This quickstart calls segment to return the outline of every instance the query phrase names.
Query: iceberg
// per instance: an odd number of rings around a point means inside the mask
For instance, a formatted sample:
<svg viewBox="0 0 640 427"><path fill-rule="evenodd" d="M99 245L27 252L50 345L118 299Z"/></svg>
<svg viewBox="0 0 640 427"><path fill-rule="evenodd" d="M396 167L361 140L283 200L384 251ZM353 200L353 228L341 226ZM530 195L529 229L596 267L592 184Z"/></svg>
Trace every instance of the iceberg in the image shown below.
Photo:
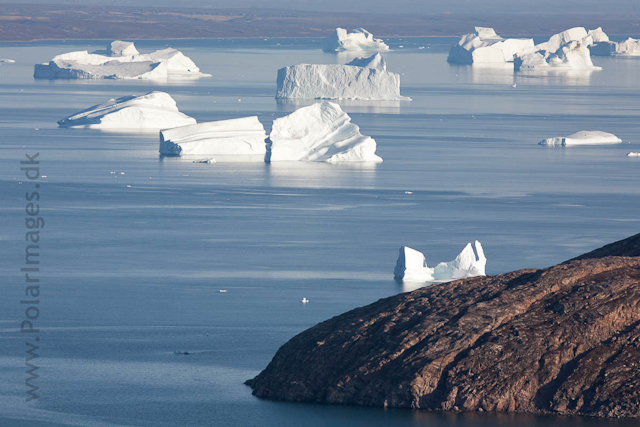
<svg viewBox="0 0 640 427"><path fill-rule="evenodd" d="M589 47L592 55L597 56L609 56L632 57L640 56L640 40L629 37L628 39L622 42L604 41L598 42Z"/></svg>
<svg viewBox="0 0 640 427"><path fill-rule="evenodd" d="M169 48L160 50L147 54L139 54L132 42L115 41L104 51L90 53L86 51L78 51L57 55L47 63L36 64L34 70L34 77L45 79L166 79L170 77L207 77L211 75L202 73L193 61L176 49Z"/></svg>
<svg viewBox="0 0 640 427"><path fill-rule="evenodd" d="M457 44L451 47L447 60L448 62L461 64L484 63L500 63L513 62L515 54L523 50L534 47L533 39L529 38L515 39L505 39L497 35L493 28L479 27L475 27L475 33L464 35Z"/></svg>
<svg viewBox="0 0 640 427"><path fill-rule="evenodd" d="M629 152L627 155L627 157L640 157L640 152Z"/></svg>
<svg viewBox="0 0 640 427"><path fill-rule="evenodd" d="M16 61L12 59L6 58L0 58L0 64L9 63L15 63Z"/></svg>
<svg viewBox="0 0 640 427"><path fill-rule="evenodd" d="M343 99L366 100L411 100L400 95L400 75L385 70L351 65L335 65L299 64L301 65L288 66L278 70L276 99Z"/></svg>
<svg viewBox="0 0 640 427"><path fill-rule="evenodd" d="M576 27L552 36L548 41L516 53L514 60L515 70L522 70L544 69L577 70L598 70L602 68L593 65L590 55L589 46L593 44L593 36L588 34L584 27Z"/></svg>
<svg viewBox="0 0 640 427"><path fill-rule="evenodd" d="M617 144L622 142L620 138L610 133L599 131L580 131L569 136L548 138L541 141L538 145L553 146L567 146L590 145L598 145Z"/></svg>
<svg viewBox="0 0 640 427"><path fill-rule="evenodd" d="M476 240L474 244L468 243L459 255L452 261L439 263L433 268L428 267L424 256L421 252L406 246L402 246L399 251L399 256L394 271L395 278L405 281L438 282L444 282L485 275L486 259L481 243Z"/></svg>
<svg viewBox="0 0 640 427"><path fill-rule="evenodd" d="M267 154L265 158L266 162L287 161L344 162L382 162L381 158L375 154L377 144L373 138L361 134L358 126L352 123L350 118L341 108L338 104L326 101L301 108L291 114L275 120L267 143Z"/></svg>
<svg viewBox="0 0 640 427"><path fill-rule="evenodd" d="M197 123L195 119L180 112L177 107L175 100L168 94L164 92L154 91L141 96L126 96L115 99L111 99L104 103L93 106L80 112L58 121L58 126L66 128L88 128L137 131L152 130L157 130Z"/></svg>
<svg viewBox="0 0 640 427"><path fill-rule="evenodd" d="M389 51L389 46L384 43L381 39L374 38L372 34L363 28L354 29L352 33L348 33L346 29L340 28L336 28L335 32L326 38L323 50L326 52L343 52L348 51L352 52L365 51Z"/></svg>
<svg viewBox="0 0 640 427"><path fill-rule="evenodd" d="M162 130L160 134L160 146L159 150L161 154L180 155L251 155L255 154L264 155L266 151L265 140L267 136L263 126L256 116L202 123Z"/></svg>
<svg viewBox="0 0 640 427"><path fill-rule="evenodd" d="M364 58L356 58L351 61L345 65L355 66L374 69L386 71L387 67L385 60L380 53L377 53L372 56Z"/></svg>
<svg viewBox="0 0 640 427"><path fill-rule="evenodd" d="M107 55L112 56L130 56L139 55L139 53L135 46L133 42L128 42L117 40L111 43L107 48Z"/></svg>

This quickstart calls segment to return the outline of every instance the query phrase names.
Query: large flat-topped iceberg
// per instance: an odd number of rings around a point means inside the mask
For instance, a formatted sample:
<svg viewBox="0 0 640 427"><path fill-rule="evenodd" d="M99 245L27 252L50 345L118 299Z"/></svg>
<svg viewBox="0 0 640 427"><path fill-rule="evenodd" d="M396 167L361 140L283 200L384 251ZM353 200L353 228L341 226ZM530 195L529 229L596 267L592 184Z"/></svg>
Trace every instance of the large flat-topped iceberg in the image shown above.
<svg viewBox="0 0 640 427"><path fill-rule="evenodd" d="M326 101L301 108L289 115L276 119L273 123L272 130L267 145L267 152L266 161L270 162L283 161L311 161L332 163L337 162L382 162L381 158L375 154L377 144L373 138L361 134L358 126L350 122L351 118L337 104Z"/></svg>
<svg viewBox="0 0 640 427"><path fill-rule="evenodd" d="M411 100L400 95L400 76L395 73L379 69L349 65L330 65L303 64L299 65L288 66L278 70L276 99L343 99L366 100Z"/></svg>
<svg viewBox="0 0 640 427"><path fill-rule="evenodd" d="M553 36L546 42L537 45L532 48L523 50L515 55L514 62L516 70L552 69L579 70L596 70L601 68L593 65L590 55L589 46L593 44L593 36L589 35L584 27L575 27Z"/></svg>
<svg viewBox="0 0 640 427"><path fill-rule="evenodd" d="M545 139L539 143L540 145L551 146L567 146L590 145L598 145L617 144L622 142L620 138L610 133L599 131L581 131L569 136L563 137L554 137Z"/></svg>
<svg viewBox="0 0 640 427"><path fill-rule="evenodd" d="M414 249L404 246L400 248L397 262L394 272L395 278L405 281L444 282L485 275L486 259L482 246L479 241L475 241L474 245L468 243L459 255L452 261L439 263L433 268L428 267L424 255L420 252Z"/></svg>
<svg viewBox="0 0 640 427"><path fill-rule="evenodd" d="M47 63L35 65L34 78L55 79L166 79L170 77L205 77L210 75L202 73L193 61L175 49L169 48L160 50L147 54L139 54L132 42L115 41L109 46L106 51L89 53L88 51L78 51L57 55Z"/></svg>
<svg viewBox="0 0 640 427"><path fill-rule="evenodd" d="M468 34L462 37L457 45L451 47L447 61L453 63L465 64L480 63L500 63L513 62L515 54L525 49L533 48L534 44L533 39L529 38L517 39L505 39L497 35L493 28L475 27L475 33Z"/></svg>
<svg viewBox="0 0 640 427"><path fill-rule="evenodd" d="M264 155L266 151L266 133L262 124L256 116L226 120L201 123L164 130L160 132L160 154L184 155Z"/></svg>
<svg viewBox="0 0 640 427"><path fill-rule="evenodd" d="M111 99L104 103L96 105L59 121L58 126L68 128L90 128L131 131L143 131L164 129L174 127L183 126L196 123L195 119L179 112L175 101L168 93L155 91L141 96L127 96L116 99Z"/></svg>
<svg viewBox="0 0 640 427"><path fill-rule="evenodd" d="M372 34L363 28L354 29L350 34L346 29L340 28L336 28L335 32L326 38L323 50L326 52L343 52L347 51L351 52L374 51L388 51L389 47L380 39L374 38Z"/></svg>

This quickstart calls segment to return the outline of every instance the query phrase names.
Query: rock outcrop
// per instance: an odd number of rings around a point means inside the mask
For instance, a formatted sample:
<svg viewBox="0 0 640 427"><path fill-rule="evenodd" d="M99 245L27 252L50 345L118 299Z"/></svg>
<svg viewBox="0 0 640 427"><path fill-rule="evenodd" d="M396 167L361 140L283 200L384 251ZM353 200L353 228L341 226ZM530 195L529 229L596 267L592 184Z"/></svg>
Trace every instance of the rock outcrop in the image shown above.
<svg viewBox="0 0 640 427"><path fill-rule="evenodd" d="M414 408L429 410L518 412L640 418L640 242L640 234L555 266L544 269L526 269L495 276L479 277L430 286L381 300L325 321L301 333L282 346L266 369L248 383L257 397L291 401Z"/></svg>

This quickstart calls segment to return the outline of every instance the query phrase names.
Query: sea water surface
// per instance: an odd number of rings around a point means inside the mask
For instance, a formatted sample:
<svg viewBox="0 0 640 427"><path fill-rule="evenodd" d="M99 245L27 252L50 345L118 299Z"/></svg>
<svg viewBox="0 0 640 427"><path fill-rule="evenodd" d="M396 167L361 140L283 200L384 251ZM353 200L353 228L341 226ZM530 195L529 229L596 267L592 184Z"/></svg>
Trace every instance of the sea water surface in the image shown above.
<svg viewBox="0 0 640 427"><path fill-rule="evenodd" d="M398 248L404 244L425 252L429 265L453 259L466 243L478 238L486 248L488 274L552 265L640 231L640 158L626 158L628 151L639 151L640 60L617 58L593 58L604 71L542 75L516 74L508 67L453 66L445 61L451 38L389 39L388 69L402 74L402 91L412 102L340 102L364 134L376 138L381 164L233 163L199 164L190 159L159 156L157 134L130 134L58 128L55 121L110 98L162 89L175 98L181 110L202 122L257 114L269 131L272 120L307 104L274 100L276 69L296 63L337 63L347 58L321 52L319 39L137 41L140 52L172 45L191 57L212 78L193 81L34 81L33 66L65 51L103 49L104 41L0 44L0 56L15 59L17 63L0 65L0 241L0 269L5 279L0 300L0 426L396 426L592 426L629 425L633 423L576 418L470 414L464 415L273 402L256 399L243 383L265 367L279 347L296 334L325 319L407 289L392 279ZM20 170L20 161L38 152L41 170L39 206L46 225L41 231L38 334L39 398L26 404L26 335L18 331L24 310L25 194L35 189ZM613 132L625 142L617 146L549 148L536 145L542 138L570 134L582 129Z"/></svg>

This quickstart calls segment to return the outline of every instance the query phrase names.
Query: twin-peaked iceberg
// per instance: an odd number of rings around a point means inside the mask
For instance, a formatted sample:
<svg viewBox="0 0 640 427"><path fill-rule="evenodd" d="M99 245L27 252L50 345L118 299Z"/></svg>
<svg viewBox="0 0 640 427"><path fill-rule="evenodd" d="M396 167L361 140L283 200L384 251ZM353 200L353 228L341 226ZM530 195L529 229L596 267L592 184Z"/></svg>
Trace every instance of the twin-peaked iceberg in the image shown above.
<svg viewBox="0 0 640 427"><path fill-rule="evenodd" d="M372 34L363 28L354 29L350 34L346 29L340 28L336 28L335 32L326 38L323 50L326 52L356 52L379 51L388 51L390 47L381 40L374 38Z"/></svg>
<svg viewBox="0 0 640 427"><path fill-rule="evenodd" d="M141 96L126 96L95 105L87 109L58 121L58 126L66 128L90 128L110 130L133 131L156 131L163 129L197 123L195 119L180 112L174 99L165 92L154 91Z"/></svg>
<svg viewBox="0 0 640 427"><path fill-rule="evenodd" d="M617 42L611 41L601 28L590 31L589 34L593 36L593 43L589 48L592 56L609 56L632 57L640 56L640 40L629 37L628 39L622 42Z"/></svg>
<svg viewBox="0 0 640 427"><path fill-rule="evenodd" d="M290 114L274 120L268 140L263 126L256 116L202 123L163 130L160 133L160 153L171 155L196 155L200 156L219 155L230 161L228 156L259 155L267 162L294 161L323 162L333 163L340 162L382 162L381 158L375 154L377 144L373 138L361 134L357 125L351 123L351 118L335 103L323 102L301 108ZM248 161L253 159L243 158Z"/></svg>
<svg viewBox="0 0 640 427"><path fill-rule="evenodd" d="M444 282L485 275L486 259L481 243L476 240L474 244L468 243L459 255L452 261L439 263L433 268L428 267L424 256L421 252L403 245L399 251L399 255L394 272L395 278L405 281L436 282Z"/></svg>
<svg viewBox="0 0 640 427"><path fill-rule="evenodd" d="M193 78L206 77L210 75L202 73L193 61L176 49L169 48L160 50L147 54L140 54L132 42L114 41L108 46L106 51L99 51L91 53L87 51L78 51L57 55L47 63L36 64L34 70L34 77L45 79L143 79L147 80L164 79L172 77L188 77Z"/></svg>
<svg viewBox="0 0 640 427"><path fill-rule="evenodd" d="M457 44L451 47L447 60L448 62L462 64L485 63L500 63L513 62L515 54L523 50L534 46L533 39L529 38L515 39L505 39L497 35L493 28L479 27L475 27L475 33L464 35Z"/></svg>

